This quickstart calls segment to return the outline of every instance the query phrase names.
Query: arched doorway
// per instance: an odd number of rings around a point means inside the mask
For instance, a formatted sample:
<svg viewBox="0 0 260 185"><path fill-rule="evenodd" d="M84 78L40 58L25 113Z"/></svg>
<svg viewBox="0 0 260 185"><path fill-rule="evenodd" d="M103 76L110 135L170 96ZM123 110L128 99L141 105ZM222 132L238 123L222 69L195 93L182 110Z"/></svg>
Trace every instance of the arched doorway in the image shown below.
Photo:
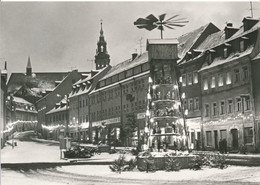
<svg viewBox="0 0 260 185"><path fill-rule="evenodd" d="M233 129L231 130L232 140L232 148L233 150L237 150L238 148L238 130L237 129Z"/></svg>

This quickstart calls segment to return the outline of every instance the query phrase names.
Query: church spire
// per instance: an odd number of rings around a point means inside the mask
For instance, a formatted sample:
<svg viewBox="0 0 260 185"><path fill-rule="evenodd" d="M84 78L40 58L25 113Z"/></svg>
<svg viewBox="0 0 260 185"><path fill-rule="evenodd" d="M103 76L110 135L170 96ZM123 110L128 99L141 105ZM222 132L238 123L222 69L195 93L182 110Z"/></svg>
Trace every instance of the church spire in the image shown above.
<svg viewBox="0 0 260 185"><path fill-rule="evenodd" d="M100 24L101 26L99 39L97 43L97 47L95 59L96 67L97 70L101 69L109 65L110 61L110 57L107 51L107 44L104 38L103 25L103 21L101 18L101 22Z"/></svg>
<svg viewBox="0 0 260 185"><path fill-rule="evenodd" d="M101 38L101 36L104 37L103 34L102 22L103 20L101 18L100 22L101 21L100 25L101 24L100 36Z"/></svg>
<svg viewBox="0 0 260 185"><path fill-rule="evenodd" d="M26 70L26 74L27 76L31 76L32 74L32 69L31 65L30 56L28 56L28 60Z"/></svg>

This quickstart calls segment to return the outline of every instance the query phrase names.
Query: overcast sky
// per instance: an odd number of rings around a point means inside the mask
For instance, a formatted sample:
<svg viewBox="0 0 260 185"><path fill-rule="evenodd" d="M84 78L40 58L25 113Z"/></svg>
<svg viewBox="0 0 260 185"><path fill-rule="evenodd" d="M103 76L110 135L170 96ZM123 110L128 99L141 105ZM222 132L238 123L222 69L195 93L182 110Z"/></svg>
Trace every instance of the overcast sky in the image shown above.
<svg viewBox="0 0 260 185"><path fill-rule="evenodd" d="M104 34L111 60L111 66L128 59L135 50L140 51L138 40L143 37L143 46L146 46L146 38L160 38L160 32L156 30L150 32L142 29L137 29L132 23L140 17L145 17L151 14L159 15L163 13L167 13L167 17L177 14L188 19L189 23L185 27L174 30L167 30L163 33L165 38L175 38L183 34L198 28L211 22L223 30L226 22L232 22L235 27L241 26L243 17L251 15L249 2L175 2L160 3L156 2L79 2L25 2L21 3L1 2L0 19L1 23L0 32L0 67L3 68L4 60L8 61L8 66L9 72L24 72L29 54L34 72L58 71L66 71L71 70L71 67L75 67L82 71L89 71L92 67L90 60L94 60L100 28L100 19L103 19L103 26ZM260 17L260 2L253 2L255 19Z"/></svg>

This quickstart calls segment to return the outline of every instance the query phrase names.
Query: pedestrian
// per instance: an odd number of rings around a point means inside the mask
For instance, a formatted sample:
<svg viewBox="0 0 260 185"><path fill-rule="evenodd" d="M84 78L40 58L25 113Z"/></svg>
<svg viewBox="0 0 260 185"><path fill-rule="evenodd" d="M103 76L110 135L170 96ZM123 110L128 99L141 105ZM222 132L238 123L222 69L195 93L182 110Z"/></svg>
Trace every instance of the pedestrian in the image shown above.
<svg viewBox="0 0 260 185"><path fill-rule="evenodd" d="M227 151L227 142L225 138L224 138L222 142L224 143L222 143L223 145L223 151L226 155Z"/></svg>
<svg viewBox="0 0 260 185"><path fill-rule="evenodd" d="M158 152L160 152L161 144L161 142L159 138L158 140Z"/></svg>
<svg viewBox="0 0 260 185"><path fill-rule="evenodd" d="M223 153L223 143L222 139L220 139L219 144L219 150L222 155Z"/></svg>

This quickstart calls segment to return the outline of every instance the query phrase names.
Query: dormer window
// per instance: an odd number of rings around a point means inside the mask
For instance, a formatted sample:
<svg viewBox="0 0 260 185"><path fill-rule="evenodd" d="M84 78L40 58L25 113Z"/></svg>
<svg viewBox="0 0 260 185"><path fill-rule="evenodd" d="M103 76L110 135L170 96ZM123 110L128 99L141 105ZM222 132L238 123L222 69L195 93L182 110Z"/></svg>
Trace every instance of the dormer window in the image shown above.
<svg viewBox="0 0 260 185"><path fill-rule="evenodd" d="M216 86L216 81L214 75L211 79L211 88L215 88Z"/></svg>
<svg viewBox="0 0 260 185"><path fill-rule="evenodd" d="M193 73L193 83L196 84L198 83L198 73L199 72L195 71Z"/></svg>
<svg viewBox="0 0 260 185"><path fill-rule="evenodd" d="M204 79L203 88L204 90L208 90L208 80L206 79Z"/></svg>
<svg viewBox="0 0 260 185"><path fill-rule="evenodd" d="M240 52L246 51L245 50L245 42L246 41L242 40L240 42Z"/></svg>
<svg viewBox="0 0 260 185"><path fill-rule="evenodd" d="M224 53L223 57L226 58L227 58L228 54L228 48L224 48Z"/></svg>
<svg viewBox="0 0 260 185"><path fill-rule="evenodd" d="M208 63L211 64L212 62L212 54L210 52L208 55Z"/></svg>

